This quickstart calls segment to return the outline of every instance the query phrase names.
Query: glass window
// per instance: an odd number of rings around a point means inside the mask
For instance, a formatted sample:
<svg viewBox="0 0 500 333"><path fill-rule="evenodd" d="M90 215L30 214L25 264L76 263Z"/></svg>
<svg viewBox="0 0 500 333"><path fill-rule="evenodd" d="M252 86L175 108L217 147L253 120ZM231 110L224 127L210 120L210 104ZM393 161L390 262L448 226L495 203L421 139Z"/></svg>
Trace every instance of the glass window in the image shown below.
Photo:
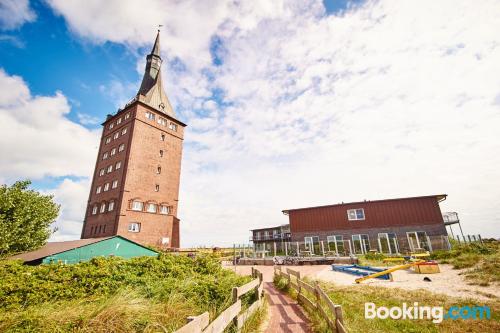
<svg viewBox="0 0 500 333"><path fill-rule="evenodd" d="M113 165L109 165L107 168L107 173L109 173L113 171Z"/></svg>
<svg viewBox="0 0 500 333"><path fill-rule="evenodd" d="M110 201L112 202L109 202L108 207L108 211L112 211L114 208L114 201Z"/></svg>
<svg viewBox="0 0 500 333"><path fill-rule="evenodd" d="M123 151L125 146L126 145L122 144L119 146L119 152Z"/></svg>
<svg viewBox="0 0 500 333"><path fill-rule="evenodd" d="M118 139L119 135L119 132L115 132L117 133L114 133L113 138L114 140Z"/></svg>
<svg viewBox="0 0 500 333"><path fill-rule="evenodd" d="M172 122L170 122L169 128L174 131L177 131L177 126L178 128L177 124L176 124Z"/></svg>
<svg viewBox="0 0 500 333"><path fill-rule="evenodd" d="M112 129L114 127L114 123L110 123L109 125L109 129Z"/></svg>
<svg viewBox="0 0 500 333"><path fill-rule="evenodd" d="M132 206L132 210L138 211L142 211L143 209L143 202L139 201L133 201Z"/></svg>
<svg viewBox="0 0 500 333"><path fill-rule="evenodd" d="M157 205L153 203L149 203L147 206L147 212L154 213L156 213L157 209Z"/></svg>
<svg viewBox="0 0 500 333"><path fill-rule="evenodd" d="M129 119L130 115L130 112L125 115L125 119Z"/></svg>
<svg viewBox="0 0 500 333"><path fill-rule="evenodd" d="M111 150L111 154L109 155L114 156L116 153L116 148L114 148Z"/></svg>
<svg viewBox="0 0 500 333"><path fill-rule="evenodd" d="M117 187L118 183L117 179L116 181L115 179L112 183L112 187L113 189Z"/></svg>
<svg viewBox="0 0 500 333"><path fill-rule="evenodd" d="M117 121L117 124L121 124L122 120L121 116Z"/></svg>
<svg viewBox="0 0 500 333"><path fill-rule="evenodd" d="M369 238L367 234L357 234L352 236L353 245L355 254L356 253L365 254L369 252L370 251L370 247Z"/></svg>
<svg viewBox="0 0 500 333"><path fill-rule="evenodd" d="M157 124L160 124L164 126L167 126L167 120L161 117L159 117L157 122L159 123Z"/></svg>
<svg viewBox="0 0 500 333"><path fill-rule="evenodd" d="M102 160L103 158L103 160L108 158L108 152L105 152L103 155Z"/></svg>
<svg viewBox="0 0 500 333"><path fill-rule="evenodd" d="M92 215L96 215L97 214L98 206L96 205L94 205L92 209Z"/></svg>
<svg viewBox="0 0 500 333"><path fill-rule="evenodd" d="M150 120L154 120L155 118L155 114L154 114L151 112L147 111L145 114L146 118Z"/></svg>
<svg viewBox="0 0 500 333"><path fill-rule="evenodd" d="M364 220L365 218L364 209L360 208L362 209L353 209L347 210L347 212L348 220L352 221L357 220Z"/></svg>
<svg viewBox="0 0 500 333"><path fill-rule="evenodd" d="M160 188L159 184L156 184L155 187L155 191L158 192Z"/></svg>
<svg viewBox="0 0 500 333"><path fill-rule="evenodd" d="M106 144L110 143L111 141L111 137L107 137L109 138L106 138L105 143Z"/></svg>
<svg viewBox="0 0 500 333"><path fill-rule="evenodd" d="M121 135L125 135L127 132L127 128L126 127L122 129L121 134Z"/></svg>
<svg viewBox="0 0 500 333"><path fill-rule="evenodd" d="M121 167L121 161L120 161L116 163L115 168L116 169L120 169Z"/></svg>
<svg viewBox="0 0 500 333"><path fill-rule="evenodd" d="M141 224L139 223L130 223L128 229L129 232L140 232L140 230Z"/></svg>
<svg viewBox="0 0 500 333"><path fill-rule="evenodd" d="M105 212L106 207L106 203L102 203L101 205L100 212L103 213Z"/></svg>
<svg viewBox="0 0 500 333"><path fill-rule="evenodd" d="M165 205L161 205L160 213L163 214L170 214L170 210L171 210L169 206Z"/></svg>
<svg viewBox="0 0 500 333"><path fill-rule="evenodd" d="M101 186L98 186L96 189L96 194L102 193L101 192L101 188L102 190Z"/></svg>
<svg viewBox="0 0 500 333"><path fill-rule="evenodd" d="M99 171L99 176L103 176L105 173L105 169L104 168Z"/></svg>
<svg viewBox="0 0 500 333"><path fill-rule="evenodd" d="M106 183L104 186L104 189L102 190L107 191L109 190L109 183Z"/></svg>

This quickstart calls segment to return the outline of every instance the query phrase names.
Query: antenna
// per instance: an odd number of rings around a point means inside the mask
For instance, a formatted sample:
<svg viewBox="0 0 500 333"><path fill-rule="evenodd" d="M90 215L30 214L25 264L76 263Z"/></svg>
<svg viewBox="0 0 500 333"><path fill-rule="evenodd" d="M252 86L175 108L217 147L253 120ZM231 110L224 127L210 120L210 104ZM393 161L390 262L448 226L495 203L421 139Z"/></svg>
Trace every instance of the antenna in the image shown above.
<svg viewBox="0 0 500 333"><path fill-rule="evenodd" d="M159 25L158 26L158 31L159 33L162 26L163 28L163 25L161 24Z"/></svg>

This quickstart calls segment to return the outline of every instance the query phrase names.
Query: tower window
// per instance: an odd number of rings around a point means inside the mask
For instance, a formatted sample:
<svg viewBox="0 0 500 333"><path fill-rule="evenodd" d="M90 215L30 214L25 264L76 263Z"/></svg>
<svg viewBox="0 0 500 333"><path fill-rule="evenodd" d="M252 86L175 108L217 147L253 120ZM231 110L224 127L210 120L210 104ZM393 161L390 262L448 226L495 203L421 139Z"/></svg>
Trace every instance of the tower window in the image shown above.
<svg viewBox="0 0 500 333"><path fill-rule="evenodd" d="M92 209L92 215L96 215L97 214L98 206L96 205L94 205Z"/></svg>
<svg viewBox="0 0 500 333"><path fill-rule="evenodd" d="M133 201L132 204L132 210L137 211L142 211L143 209L143 202L139 201Z"/></svg>
<svg viewBox="0 0 500 333"><path fill-rule="evenodd" d="M106 144L110 143L111 141L111 137L107 137L109 138L106 138L105 143Z"/></svg>
<svg viewBox="0 0 500 333"><path fill-rule="evenodd" d="M130 117L130 112L125 115L125 119L129 119Z"/></svg>
<svg viewBox="0 0 500 333"><path fill-rule="evenodd" d="M124 144L121 144L119 147L118 151L120 152L124 150L125 146Z"/></svg>
<svg viewBox="0 0 500 333"><path fill-rule="evenodd" d="M155 190L157 193L160 189L160 186L161 185L157 184L155 186Z"/></svg>
<svg viewBox="0 0 500 333"><path fill-rule="evenodd" d="M157 205L153 203L149 203L147 206L147 212L154 213L156 213L157 209Z"/></svg>
<svg viewBox="0 0 500 333"><path fill-rule="evenodd" d="M157 174L160 174L161 172L161 166L158 166L157 169Z"/></svg>
<svg viewBox="0 0 500 333"><path fill-rule="evenodd" d="M101 188L102 190L101 186L98 186L96 189L96 194L102 193L101 192Z"/></svg>
<svg viewBox="0 0 500 333"><path fill-rule="evenodd" d="M116 163L115 168L116 170L121 168L121 161L120 161Z"/></svg>
<svg viewBox="0 0 500 333"><path fill-rule="evenodd" d="M107 168L107 173L111 173L113 170L113 165L109 165Z"/></svg>
<svg viewBox="0 0 500 333"><path fill-rule="evenodd" d="M146 118L150 120L155 120L155 114L151 112L147 111L145 114Z"/></svg>
<svg viewBox="0 0 500 333"><path fill-rule="evenodd" d="M108 152L105 152L103 155L102 160L103 158L103 160L108 158Z"/></svg>
<svg viewBox="0 0 500 333"><path fill-rule="evenodd" d="M140 232L141 224L139 223L133 222L135 223L130 223L128 227L128 231L131 232Z"/></svg>
<svg viewBox="0 0 500 333"><path fill-rule="evenodd" d="M100 213L104 213L106 208L106 203L104 202L101 204Z"/></svg>
<svg viewBox="0 0 500 333"><path fill-rule="evenodd" d="M160 150L159 152L159 156L162 157L163 157L163 150Z"/></svg>
<svg viewBox="0 0 500 333"><path fill-rule="evenodd" d="M108 211L112 211L114 208L114 201L110 201L108 205Z"/></svg>
<svg viewBox="0 0 500 333"><path fill-rule="evenodd" d="M111 151L110 155L113 156L116 154L116 148L113 148Z"/></svg>
<svg viewBox="0 0 500 333"><path fill-rule="evenodd" d="M121 134L122 136L126 134L127 132L127 128L126 127L122 129Z"/></svg>
<svg viewBox="0 0 500 333"><path fill-rule="evenodd" d="M119 135L119 132L115 132L117 133L114 133L113 138L114 140L118 139Z"/></svg>
<svg viewBox="0 0 500 333"><path fill-rule="evenodd" d="M114 127L114 123L110 123L109 125L109 129L112 129Z"/></svg>
<svg viewBox="0 0 500 333"><path fill-rule="evenodd" d="M166 138L165 134L162 133L160 139L162 140L160 141L165 141L165 136Z"/></svg>
<svg viewBox="0 0 500 333"><path fill-rule="evenodd" d="M109 183L106 183L104 186L103 192L104 191L108 191L109 189Z"/></svg>
<svg viewBox="0 0 500 333"><path fill-rule="evenodd" d="M105 173L105 169L104 168L99 171L99 176L103 176Z"/></svg>
<svg viewBox="0 0 500 333"><path fill-rule="evenodd" d="M160 212L162 214L170 214L171 210L171 207L166 205L161 205Z"/></svg>
<svg viewBox="0 0 500 333"><path fill-rule="evenodd" d="M113 189L117 187L118 183L117 179L116 181L115 179L112 183L112 187Z"/></svg>
<svg viewBox="0 0 500 333"><path fill-rule="evenodd" d="M169 128L174 131L177 131L178 126L176 126L178 125L172 122L170 122Z"/></svg>
<svg viewBox="0 0 500 333"><path fill-rule="evenodd" d="M167 126L167 120L161 117L159 117L157 122L159 123L157 124L160 124L164 126Z"/></svg>
<svg viewBox="0 0 500 333"><path fill-rule="evenodd" d="M117 121L117 124L121 124L122 120L121 116Z"/></svg>

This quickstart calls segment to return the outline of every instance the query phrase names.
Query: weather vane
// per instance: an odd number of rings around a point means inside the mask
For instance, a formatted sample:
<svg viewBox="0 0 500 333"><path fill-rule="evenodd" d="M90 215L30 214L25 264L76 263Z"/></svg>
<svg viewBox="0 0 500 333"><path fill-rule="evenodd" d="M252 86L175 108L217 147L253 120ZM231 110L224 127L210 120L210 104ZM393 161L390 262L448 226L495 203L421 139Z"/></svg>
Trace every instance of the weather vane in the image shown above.
<svg viewBox="0 0 500 333"><path fill-rule="evenodd" d="M160 28L164 26L160 24L159 26L158 24L158 32L160 32Z"/></svg>

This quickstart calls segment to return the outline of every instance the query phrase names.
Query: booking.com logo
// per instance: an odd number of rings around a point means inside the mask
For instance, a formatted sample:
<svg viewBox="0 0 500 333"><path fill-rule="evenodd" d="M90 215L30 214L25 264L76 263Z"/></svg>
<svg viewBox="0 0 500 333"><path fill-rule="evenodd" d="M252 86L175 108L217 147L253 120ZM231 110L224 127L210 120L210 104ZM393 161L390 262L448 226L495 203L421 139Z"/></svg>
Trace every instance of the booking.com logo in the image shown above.
<svg viewBox="0 0 500 333"><path fill-rule="evenodd" d="M412 306L410 306L406 303L402 303L402 306L395 306L390 308L382 306L377 307L376 304L367 302L365 305L365 319L373 319L377 318L381 319L385 319L389 318L394 319L419 320L426 319L431 319L433 323L440 323L445 319L457 320L458 319L491 319L491 312L489 306L452 306L446 312L442 306L420 306L418 302L414 302Z"/></svg>

